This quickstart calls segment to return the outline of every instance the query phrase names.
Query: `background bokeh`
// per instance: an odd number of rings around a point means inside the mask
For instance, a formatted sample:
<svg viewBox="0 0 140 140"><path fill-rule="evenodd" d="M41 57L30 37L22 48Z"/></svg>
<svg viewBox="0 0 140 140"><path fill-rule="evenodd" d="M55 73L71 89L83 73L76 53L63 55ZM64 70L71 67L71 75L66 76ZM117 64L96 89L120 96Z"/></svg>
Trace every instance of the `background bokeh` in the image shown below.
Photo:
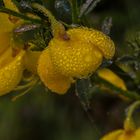
<svg viewBox="0 0 140 140"><path fill-rule="evenodd" d="M122 127L124 116L125 118L125 108L127 107L127 103L124 102L119 98L108 95L97 95L92 99L91 104L91 108L90 112L92 115L93 122L89 119L88 115L83 109L78 98L75 93L74 85L66 95L60 96L56 94L51 93L40 84L32 89L29 93L12 103L10 96L8 95L0 97L0 140L99 140L99 137L108 132L117 128ZM103 21L105 17L112 17L113 21L112 29L110 34L116 44L117 47L121 53L127 49L125 44L127 40L133 37L138 29L140 32L140 17L139 19L140 11L140 0L102 0L94 10L88 16L87 20L91 26L100 29ZM67 0L43 0L44 4L52 11L57 18L71 24L71 18L69 6L67 3ZM56 5L59 1L62 5Z"/></svg>

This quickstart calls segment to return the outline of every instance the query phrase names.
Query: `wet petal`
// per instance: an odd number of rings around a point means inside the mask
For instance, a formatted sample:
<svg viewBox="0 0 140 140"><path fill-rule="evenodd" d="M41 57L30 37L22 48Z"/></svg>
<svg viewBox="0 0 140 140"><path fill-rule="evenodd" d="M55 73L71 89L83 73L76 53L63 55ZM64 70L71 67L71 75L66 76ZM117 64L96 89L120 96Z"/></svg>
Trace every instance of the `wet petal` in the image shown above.
<svg viewBox="0 0 140 140"><path fill-rule="evenodd" d="M78 36L78 38L82 38L80 39L84 41L91 42L94 46L98 47L98 48L103 54L106 59L110 59L114 56L115 52L115 47L114 42L110 39L111 38L100 31L96 30L83 27L78 27L80 28L74 28L69 30L68 32L74 36L75 36L75 40Z"/></svg>
<svg viewBox="0 0 140 140"><path fill-rule="evenodd" d="M10 52L8 48L8 55L6 51L4 56L3 54L0 58L1 61L3 56L4 57L3 61L7 64L1 63L0 70L0 95L3 95L13 90L17 85L20 81L22 76L23 68L24 70L23 65L23 58L25 53L22 49L15 57L12 57L11 50ZM9 57L6 57L7 55ZM9 60L8 62L6 61Z"/></svg>
<svg viewBox="0 0 140 140"><path fill-rule="evenodd" d="M43 51L39 59L38 66L38 73L40 77L40 78L45 85L47 87L52 91L57 93L60 94L65 94L70 87L71 83L71 82L70 78L64 76L60 74L55 71L53 66L51 60L49 53L49 49L47 49Z"/></svg>
<svg viewBox="0 0 140 140"><path fill-rule="evenodd" d="M71 77L81 78L89 76L91 74L96 71L96 70L100 65L102 62L102 60L103 56L101 52L97 47L92 45L90 42L85 42L87 41L83 40L77 35L77 37L76 38L74 33L70 34L68 31L70 38L71 39L66 41L66 40L55 38L52 39L49 44L49 47L51 54L52 61L54 65L57 70L58 71L64 75Z"/></svg>

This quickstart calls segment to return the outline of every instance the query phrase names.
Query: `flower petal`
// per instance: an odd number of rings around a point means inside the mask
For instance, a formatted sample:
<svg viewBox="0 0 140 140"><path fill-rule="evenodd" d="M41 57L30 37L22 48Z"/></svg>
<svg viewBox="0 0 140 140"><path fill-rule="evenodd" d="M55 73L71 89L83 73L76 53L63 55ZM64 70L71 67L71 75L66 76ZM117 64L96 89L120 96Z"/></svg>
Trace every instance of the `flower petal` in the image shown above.
<svg viewBox="0 0 140 140"><path fill-rule="evenodd" d="M127 90L126 86L124 82L120 77L110 70L106 68L104 68L99 70L98 71L98 75L102 78L106 80L111 83L117 87L121 88L123 90Z"/></svg>
<svg viewBox="0 0 140 140"><path fill-rule="evenodd" d="M11 37L10 33L6 32L2 32L1 34L0 32L0 56L10 45L10 37Z"/></svg>
<svg viewBox="0 0 140 140"><path fill-rule="evenodd" d="M58 73L55 71L53 66L51 60L49 53L49 49L47 47L47 49L43 51L39 59L38 66L38 73L42 81L45 85L47 87L52 91L57 93L60 94L65 94L70 87L71 83L71 81L69 77L64 76L59 73Z"/></svg>
<svg viewBox="0 0 140 140"><path fill-rule="evenodd" d="M138 128L135 133L135 139L131 139L134 140L140 140L140 128Z"/></svg>
<svg viewBox="0 0 140 140"><path fill-rule="evenodd" d="M29 71L35 74L37 73L37 65L39 57L41 53L40 51L26 51L25 59L24 60L25 68Z"/></svg>
<svg viewBox="0 0 140 140"><path fill-rule="evenodd" d="M4 13L0 13L0 33L7 32L11 32L14 27L14 25L11 21L10 23L9 16L9 15Z"/></svg>
<svg viewBox="0 0 140 140"><path fill-rule="evenodd" d="M23 68L24 70L23 65L23 58L25 53L26 52L22 50L14 57L12 57L11 51L10 49L12 48L9 48L0 58L1 62L0 71L0 95L3 95L13 90L17 85L20 81L22 76ZM2 59L3 59L3 63L2 63ZM5 61L6 64L4 64ZM6 57L4 58L2 57ZM8 63L7 61L8 59Z"/></svg>
<svg viewBox="0 0 140 140"><path fill-rule="evenodd" d="M11 10L18 12L18 10L16 6L12 1L13 0L3 0L5 7Z"/></svg>
<svg viewBox="0 0 140 140"><path fill-rule="evenodd" d="M89 42L85 42L87 41L80 38L82 38L79 33L79 36L78 34L76 35L72 33L71 32L70 34L68 30L68 34L70 36L70 40L67 40L59 39L55 37L50 41L49 45L49 49L50 49L52 61L54 65L57 70L58 71L64 75L70 77L83 78L87 77L91 74L96 71L96 70L100 65L102 63L102 59L103 57L102 53L96 46L92 45L93 44ZM76 28L75 30L77 30Z"/></svg>
<svg viewBox="0 0 140 140"><path fill-rule="evenodd" d="M111 37L107 36L100 31L93 29L91 29L83 27L78 27L80 28L75 28L68 30L68 33L73 35L74 37L75 35L75 39L76 41L77 37L84 41L91 42L94 46L98 47L98 48L103 54L106 59L111 59L114 55L115 51L115 47L114 42L109 38Z"/></svg>
<svg viewBox="0 0 140 140"><path fill-rule="evenodd" d="M135 139L135 133L133 132L126 132L124 131L118 138L117 140L137 140L139 139Z"/></svg>
<svg viewBox="0 0 140 140"><path fill-rule="evenodd" d="M118 130L114 131L106 135L102 138L100 139L103 140L118 140L118 138L123 132L123 130Z"/></svg>

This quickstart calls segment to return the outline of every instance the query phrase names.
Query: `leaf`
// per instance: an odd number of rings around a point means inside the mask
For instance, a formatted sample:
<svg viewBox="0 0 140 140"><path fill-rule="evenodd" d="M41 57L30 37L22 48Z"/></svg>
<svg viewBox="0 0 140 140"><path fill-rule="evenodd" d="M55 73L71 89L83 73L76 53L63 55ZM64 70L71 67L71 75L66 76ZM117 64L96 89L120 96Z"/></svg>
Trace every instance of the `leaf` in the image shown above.
<svg viewBox="0 0 140 140"><path fill-rule="evenodd" d="M40 27L40 25L34 24L23 24L25 25L21 25L21 26L16 28L14 31L16 33L21 33L26 32L32 30L33 30Z"/></svg>
<svg viewBox="0 0 140 140"><path fill-rule="evenodd" d="M91 84L89 79L78 79L76 83L76 94L80 100L82 105L83 105L83 106L86 111L89 107L89 101L88 94L90 87L91 89Z"/></svg>
<svg viewBox="0 0 140 140"><path fill-rule="evenodd" d="M119 57L116 61L118 62L118 61L122 63L126 63L135 62L136 61L136 57L135 59L134 57L129 55L127 55Z"/></svg>
<svg viewBox="0 0 140 140"><path fill-rule="evenodd" d="M79 18L80 16L80 18L84 15L86 15L92 11L97 5L101 0L86 0L86 1L82 6L80 10Z"/></svg>
<svg viewBox="0 0 140 140"><path fill-rule="evenodd" d="M92 88L91 83L89 78L87 79L81 79L77 80L76 85L76 94L78 97L80 101L83 108L92 124L95 128L98 134L99 132L94 123L93 115L92 112L93 114L91 107L90 108L90 103L89 98L92 96L90 95L89 94L91 86Z"/></svg>
<svg viewBox="0 0 140 140"><path fill-rule="evenodd" d="M106 17L103 22L102 25L101 29L102 29L103 32L107 35L111 34L110 33L110 32L112 25L112 17Z"/></svg>

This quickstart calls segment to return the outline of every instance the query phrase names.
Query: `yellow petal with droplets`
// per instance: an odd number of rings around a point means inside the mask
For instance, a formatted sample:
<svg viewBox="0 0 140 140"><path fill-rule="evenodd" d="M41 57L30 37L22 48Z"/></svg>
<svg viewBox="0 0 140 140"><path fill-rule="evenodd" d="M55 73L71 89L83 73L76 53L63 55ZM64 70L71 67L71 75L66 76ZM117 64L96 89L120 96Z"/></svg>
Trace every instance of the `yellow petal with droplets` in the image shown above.
<svg viewBox="0 0 140 140"><path fill-rule="evenodd" d="M116 130L118 131L114 131L106 135L102 138L100 139L103 140L118 140L118 138L123 132L123 130Z"/></svg>
<svg viewBox="0 0 140 140"><path fill-rule="evenodd" d="M37 74L37 65L39 57L41 53L42 52L36 51L27 51L25 57L24 61L25 67L27 70L35 74Z"/></svg>
<svg viewBox="0 0 140 140"><path fill-rule="evenodd" d="M80 28L76 28L68 30L68 33L71 37L72 35L74 39L75 37L75 41L79 40L80 39L84 41L85 42L91 42L94 46L98 47L103 54L106 59L110 59L114 56L115 52L115 47L114 43L110 38L110 37L106 35L102 32L94 29L82 27L78 27Z"/></svg>
<svg viewBox="0 0 140 140"><path fill-rule="evenodd" d="M47 87L52 91L57 93L60 94L65 94L70 87L71 83L71 82L70 78L67 77L60 74L61 73L56 72L52 63L49 53L49 49L47 47L47 49L43 51L39 59L38 64L38 73L40 77L40 78L45 85Z"/></svg>
<svg viewBox="0 0 140 140"><path fill-rule="evenodd" d="M80 34L75 37L75 36L74 32L69 32L68 30L68 35L70 36L70 40L65 40L57 38L54 37L50 42L49 45L50 50L51 54L52 61L55 67L58 71L64 75L71 77L75 77L79 78L86 77L96 70L99 66L101 64L103 55L99 49L91 43L90 42L86 42L86 40L82 40Z"/></svg>
<svg viewBox="0 0 140 140"><path fill-rule="evenodd" d="M12 55L9 50L6 51L9 51L9 56L2 61L5 61L6 63L5 65L1 65L0 70L0 95L2 95L6 94L14 89L20 81L22 76L23 70L24 69L23 66L23 58L25 53L22 49L15 57L10 56ZM6 60L10 60L9 61L7 64Z"/></svg>

